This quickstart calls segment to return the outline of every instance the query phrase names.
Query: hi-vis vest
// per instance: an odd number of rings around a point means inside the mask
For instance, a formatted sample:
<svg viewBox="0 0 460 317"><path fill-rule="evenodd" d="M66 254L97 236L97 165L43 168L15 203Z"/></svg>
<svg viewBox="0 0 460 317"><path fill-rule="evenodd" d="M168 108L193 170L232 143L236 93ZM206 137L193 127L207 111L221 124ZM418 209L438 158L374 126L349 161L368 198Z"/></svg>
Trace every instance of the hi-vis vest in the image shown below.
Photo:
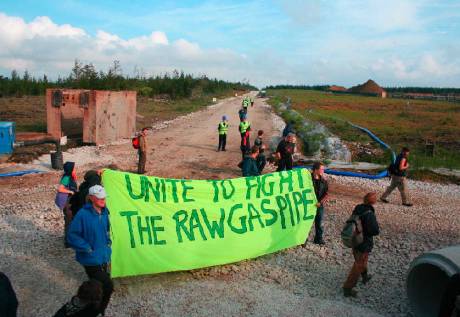
<svg viewBox="0 0 460 317"><path fill-rule="evenodd" d="M249 100L246 96L243 100L242 104L244 108L245 108L249 107L250 103L250 98Z"/></svg>
<svg viewBox="0 0 460 317"><path fill-rule="evenodd" d="M224 135L227 134L228 128L228 123L226 122L220 122L218 127L218 131L220 135Z"/></svg>
<svg viewBox="0 0 460 317"><path fill-rule="evenodd" d="M245 133L248 129L250 126L250 122L246 121L241 121L239 127L240 133Z"/></svg>

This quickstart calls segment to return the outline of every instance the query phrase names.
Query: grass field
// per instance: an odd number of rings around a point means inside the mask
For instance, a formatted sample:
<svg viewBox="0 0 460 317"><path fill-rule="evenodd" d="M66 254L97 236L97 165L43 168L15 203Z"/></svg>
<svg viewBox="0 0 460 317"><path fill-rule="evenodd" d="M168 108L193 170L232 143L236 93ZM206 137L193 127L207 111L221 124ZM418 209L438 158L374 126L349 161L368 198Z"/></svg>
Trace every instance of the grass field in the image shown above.
<svg viewBox="0 0 460 317"><path fill-rule="evenodd" d="M397 152L403 146L411 147L411 158L412 166L416 168L428 168L443 167L455 169L460 169L460 104L434 101L414 100L369 97L356 95L336 94L317 91L279 89L281 90L269 90L270 102L273 106L285 101L288 97L291 98L292 107L304 116L311 120L320 122L326 126L330 131L346 141L355 142L369 142L370 138L350 126L347 121L366 127L372 131ZM426 148L426 143L432 143L436 146L434 156L430 156ZM368 161L384 163L388 161L388 157L369 157Z"/></svg>

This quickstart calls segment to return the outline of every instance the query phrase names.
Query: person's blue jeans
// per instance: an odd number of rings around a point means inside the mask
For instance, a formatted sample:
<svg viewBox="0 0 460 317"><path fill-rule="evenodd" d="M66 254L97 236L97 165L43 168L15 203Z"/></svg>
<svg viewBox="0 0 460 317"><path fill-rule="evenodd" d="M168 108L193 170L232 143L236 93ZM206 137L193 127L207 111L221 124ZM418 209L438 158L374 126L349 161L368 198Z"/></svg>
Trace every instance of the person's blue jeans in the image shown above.
<svg viewBox="0 0 460 317"><path fill-rule="evenodd" d="M314 220L315 228L315 233L314 242L319 242L323 240L323 233L324 231L322 221L323 221L324 211L324 206L321 206L317 208L317 212Z"/></svg>

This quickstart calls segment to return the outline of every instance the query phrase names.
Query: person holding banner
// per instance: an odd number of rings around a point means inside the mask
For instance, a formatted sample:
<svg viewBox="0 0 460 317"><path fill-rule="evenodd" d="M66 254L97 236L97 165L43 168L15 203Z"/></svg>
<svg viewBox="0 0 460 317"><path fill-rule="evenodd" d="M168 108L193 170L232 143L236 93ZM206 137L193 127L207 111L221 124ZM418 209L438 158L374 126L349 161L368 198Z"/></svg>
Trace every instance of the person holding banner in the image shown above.
<svg viewBox="0 0 460 317"><path fill-rule="evenodd" d="M257 162L257 158L259 154L259 147L255 146L254 145L251 149L251 153L250 154L245 156L242 163L242 175L245 177L252 176L256 176L260 175L259 168Z"/></svg>
<svg viewBox="0 0 460 317"><path fill-rule="evenodd" d="M314 162L312 169L312 180L316 197L317 197L318 203L316 204L317 210L316 215L314 220L315 228L314 244L324 245L323 235L324 231L323 227L324 207L324 203L326 202L328 195L328 182L324 178L324 165L320 162Z"/></svg>
<svg viewBox="0 0 460 317"><path fill-rule="evenodd" d="M67 236L67 240L70 246L76 250L76 259L84 268L88 277L100 281L103 286L103 295L100 310L103 316L113 291L113 283L110 276L111 249L110 228L108 213L105 201L106 195L105 189L100 185L96 185L89 188L88 193L89 202L80 210L72 221Z"/></svg>

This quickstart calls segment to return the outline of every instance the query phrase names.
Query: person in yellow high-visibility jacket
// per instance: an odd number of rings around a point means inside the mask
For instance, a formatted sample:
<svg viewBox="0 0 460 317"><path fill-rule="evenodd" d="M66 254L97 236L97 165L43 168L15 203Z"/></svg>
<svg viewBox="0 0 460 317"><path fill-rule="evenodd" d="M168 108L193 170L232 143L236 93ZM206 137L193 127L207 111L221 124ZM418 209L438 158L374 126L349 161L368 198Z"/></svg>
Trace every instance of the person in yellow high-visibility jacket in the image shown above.
<svg viewBox="0 0 460 317"><path fill-rule="evenodd" d="M251 148L250 143L250 139L249 139L251 128L251 123L248 121L246 116L244 116L242 121L240 123L239 127L239 131L241 135L241 146L240 146L242 153L243 158L244 156L250 149Z"/></svg>
<svg viewBox="0 0 460 317"><path fill-rule="evenodd" d="M229 122L228 124L228 119L226 115L225 114L222 118L222 121L218 124L218 128L217 128L219 136L219 142L217 151L223 150L221 151L226 151L225 146L226 148L226 139L228 130Z"/></svg>
<svg viewBox="0 0 460 317"><path fill-rule="evenodd" d="M244 98L242 102L242 106L243 108L247 113L247 108L248 108L251 102L249 97L248 96L244 97Z"/></svg>

